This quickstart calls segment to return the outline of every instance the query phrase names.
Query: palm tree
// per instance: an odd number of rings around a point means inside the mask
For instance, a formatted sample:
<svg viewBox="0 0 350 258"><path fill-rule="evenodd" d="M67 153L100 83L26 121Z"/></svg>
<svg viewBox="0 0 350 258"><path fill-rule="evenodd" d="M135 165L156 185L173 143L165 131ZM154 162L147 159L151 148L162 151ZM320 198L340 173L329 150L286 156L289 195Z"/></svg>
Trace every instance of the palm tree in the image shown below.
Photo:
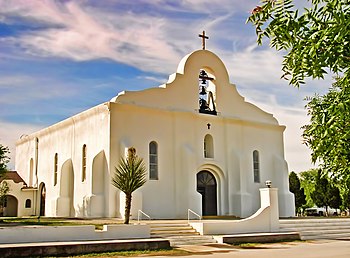
<svg viewBox="0 0 350 258"><path fill-rule="evenodd" d="M129 224L129 220L131 208L132 193L146 183L146 168L143 159L136 155L136 149L131 146L128 150L128 154L126 158L127 159L121 158L119 163L117 167L115 167L115 172L112 178L112 185L120 190L125 193L126 197L125 212L125 217L124 224Z"/></svg>

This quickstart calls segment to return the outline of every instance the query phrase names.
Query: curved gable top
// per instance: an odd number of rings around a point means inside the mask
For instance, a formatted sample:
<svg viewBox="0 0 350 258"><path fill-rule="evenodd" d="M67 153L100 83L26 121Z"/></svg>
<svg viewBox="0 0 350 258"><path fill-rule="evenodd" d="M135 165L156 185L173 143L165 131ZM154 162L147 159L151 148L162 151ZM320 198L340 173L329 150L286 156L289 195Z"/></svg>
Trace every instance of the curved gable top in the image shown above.
<svg viewBox="0 0 350 258"><path fill-rule="evenodd" d="M136 91L132 92L126 91L120 93L110 101L122 104L129 104L153 108L175 111L189 112L198 113L199 105L199 73L202 68L214 76L213 82L216 88L215 95L216 109L218 112L218 116L236 118L236 119L273 124L279 124L272 115L263 111L251 103L245 102L243 97L237 91L235 85L229 82L229 75L225 66L219 57L213 53L207 50L198 50L189 54L182 59L179 64L176 73L170 75L167 83L156 88L152 88L140 91Z"/></svg>

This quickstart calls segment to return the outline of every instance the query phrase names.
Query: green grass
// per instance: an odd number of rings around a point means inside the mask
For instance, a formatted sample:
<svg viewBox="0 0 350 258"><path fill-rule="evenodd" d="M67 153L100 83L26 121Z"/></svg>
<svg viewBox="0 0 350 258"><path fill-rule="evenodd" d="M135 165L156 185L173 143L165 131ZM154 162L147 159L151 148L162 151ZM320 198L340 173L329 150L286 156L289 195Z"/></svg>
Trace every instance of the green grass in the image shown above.
<svg viewBox="0 0 350 258"><path fill-rule="evenodd" d="M22 218L6 218L0 219L0 225L5 226L31 225L46 226L67 226L88 225L94 225L96 229L102 229L103 225L108 224L110 223L104 223L96 221L85 219L76 219L56 218L42 217L38 218L37 216L32 216L34 217Z"/></svg>
<svg viewBox="0 0 350 258"><path fill-rule="evenodd" d="M175 249L162 249L158 250L143 250L137 251L139 250L131 251L119 251L113 252L93 253L77 255L70 255L69 257L79 258L98 257L110 257L114 258L123 256L126 257L134 257L143 256L141 257L148 256L176 256L189 254L189 252L183 250Z"/></svg>

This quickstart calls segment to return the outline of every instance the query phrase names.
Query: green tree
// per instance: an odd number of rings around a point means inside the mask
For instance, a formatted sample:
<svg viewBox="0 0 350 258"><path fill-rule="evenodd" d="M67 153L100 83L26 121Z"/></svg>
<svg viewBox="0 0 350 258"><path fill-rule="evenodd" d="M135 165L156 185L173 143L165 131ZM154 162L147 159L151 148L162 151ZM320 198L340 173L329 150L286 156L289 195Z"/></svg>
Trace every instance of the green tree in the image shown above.
<svg viewBox="0 0 350 258"><path fill-rule="evenodd" d="M146 171L147 171L142 158L138 157L136 154L136 149L132 147L128 149L128 154L126 158L127 159L121 158L117 167L115 167L115 172L112 178L112 185L120 190L125 193L126 198L125 211L125 217L124 224L129 224L132 197L132 193L146 183Z"/></svg>
<svg viewBox="0 0 350 258"><path fill-rule="evenodd" d="M343 210L349 210L350 212L350 177L348 177L346 181L345 179L345 187L342 189L344 190L342 196L343 201L342 206Z"/></svg>
<svg viewBox="0 0 350 258"><path fill-rule="evenodd" d="M8 183L5 181L1 181L0 184L0 216L3 216L3 210L4 206L7 196L7 195L10 190Z"/></svg>
<svg viewBox="0 0 350 258"><path fill-rule="evenodd" d="M329 205L331 208L338 209L341 207L342 203L342 199L340 193L340 191L338 187L334 185L331 185L329 191Z"/></svg>
<svg viewBox="0 0 350 258"><path fill-rule="evenodd" d="M3 207L9 191L10 190L8 185L6 181L3 181L3 178L7 170L7 163L8 163L10 159L9 160L8 154L10 153L9 148L4 146L1 143L0 146L0 215L4 214L3 213Z"/></svg>
<svg viewBox="0 0 350 258"><path fill-rule="evenodd" d="M313 162L319 162L324 171L330 172L332 176L341 181L346 180L350 175L350 89L350 85L340 85L337 81L326 95L321 96L316 95L310 99L306 106L310 122L308 125L303 126L303 136L304 142L312 151L311 157Z"/></svg>
<svg viewBox="0 0 350 258"><path fill-rule="evenodd" d="M316 179L318 174L318 170L316 169L309 169L311 170L304 171L299 173L300 178L300 182L301 186L304 190L306 197L306 202L305 207L313 207L316 205L311 197L311 193L315 190Z"/></svg>
<svg viewBox="0 0 350 258"><path fill-rule="evenodd" d="M254 9L248 21L255 25L258 44L262 44L263 37L270 38L270 46L278 51L285 53L282 65L283 77L291 82L289 83L298 87L304 82L305 78L323 78L326 73L339 75L329 93L324 96L315 96L308 99L307 109L311 119L311 124L304 127L304 141L312 149L312 158L314 162L319 161L324 170L337 175L337 179L344 180L349 174L350 168L349 164L350 154L349 142L350 136L349 128L350 106L350 70L350 0L308 0L308 4L303 10L295 8L293 0L262 0L261 5Z"/></svg>
<svg viewBox="0 0 350 258"><path fill-rule="evenodd" d="M1 143L0 145L0 178L4 175L7 170L7 165L10 160L8 156L9 152L10 154L9 148L4 146Z"/></svg>
<svg viewBox="0 0 350 258"><path fill-rule="evenodd" d="M298 175L294 172L291 172L289 175L289 185L290 193L291 191L294 195L295 201L295 208L297 215L301 210L302 206L306 204L306 198L303 187L302 189L300 183L300 181Z"/></svg>
<svg viewBox="0 0 350 258"><path fill-rule="evenodd" d="M303 83L305 78L323 78L328 71L333 74L342 74L341 84L348 85L350 76L349 72L350 62L350 4L349 0L308 0L309 4L302 11L296 8L293 0L261 0L261 6L257 6L253 11L248 21L255 25L258 44L262 44L263 37L270 38L270 46L278 51L283 51L284 55L282 66L283 73L282 77L290 81L289 83L298 87Z"/></svg>
<svg viewBox="0 0 350 258"><path fill-rule="evenodd" d="M335 208L339 208L341 203L340 191L339 190L336 186L331 184L328 179L324 174L323 176L320 170L319 172L316 179L315 189L311 194L311 196L315 203L318 207L324 207L326 208L326 212L328 215L328 207Z"/></svg>

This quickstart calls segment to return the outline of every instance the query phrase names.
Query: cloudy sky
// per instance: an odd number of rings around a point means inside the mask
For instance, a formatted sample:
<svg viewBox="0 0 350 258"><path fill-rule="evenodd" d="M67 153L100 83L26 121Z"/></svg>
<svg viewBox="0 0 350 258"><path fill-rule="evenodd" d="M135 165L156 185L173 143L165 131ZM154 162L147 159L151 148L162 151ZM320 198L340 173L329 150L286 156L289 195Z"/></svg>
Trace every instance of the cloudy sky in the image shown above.
<svg viewBox="0 0 350 258"><path fill-rule="evenodd" d="M134 0L106 0L100 1L84 0L0 0L0 143L11 148L11 163L9 167L14 168L15 141L22 135L31 133L101 103L109 100L119 92L125 90L136 90L157 86L167 81L168 75L174 73L181 58L191 52L201 48L201 39L197 36L204 29L210 38L207 42L207 49L217 54L224 62L229 72L231 82L237 85L238 91L249 101L274 114L280 123L287 126L285 133L285 151L290 171L303 171L312 167L308 150L301 142L301 132L300 127L308 122L306 114L304 96L311 96L316 92L323 93L330 87L330 80L320 81L308 81L306 86L299 89L294 88L285 81L280 79L282 54L270 49L267 41L264 46L257 46L254 27L245 23L252 9L258 4L259 0ZM297 0L301 7L307 0Z"/></svg>

